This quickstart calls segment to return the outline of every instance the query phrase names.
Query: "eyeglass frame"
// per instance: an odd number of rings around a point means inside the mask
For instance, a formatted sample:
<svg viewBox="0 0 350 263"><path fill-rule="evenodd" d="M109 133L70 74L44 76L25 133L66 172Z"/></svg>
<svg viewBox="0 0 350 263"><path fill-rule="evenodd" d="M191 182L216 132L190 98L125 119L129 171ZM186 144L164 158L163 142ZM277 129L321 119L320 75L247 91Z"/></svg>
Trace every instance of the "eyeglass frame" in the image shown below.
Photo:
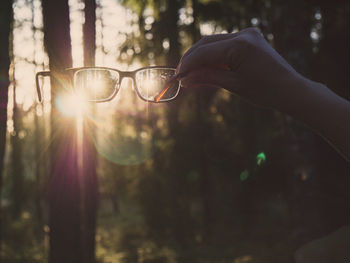
<svg viewBox="0 0 350 263"><path fill-rule="evenodd" d="M81 70L88 69L98 69L116 71L119 75L119 79L117 84L118 88L114 88L112 95L105 99L97 100L89 100L89 102L100 103L107 102L113 100L117 94L120 88L123 78L131 78L135 87L136 92L139 98L144 101L156 103L167 102L176 99L180 91L181 86L179 82L179 85L177 91L173 98L161 100L155 100L157 101L147 99L142 96L139 91L136 82L136 72L147 69L166 69L177 70L171 67L165 66L147 66L149 67L144 67L131 71L122 71L114 68L106 67L86 67L68 68L64 70L72 74L72 80L74 81L75 74ZM46 77L51 77L51 71L41 71L36 73L35 79L36 83L36 89L38 97L39 102L42 103L43 101L43 95L40 88L39 83L39 76ZM166 82L165 86L178 79L172 77ZM162 92L167 89L166 87L163 91L157 95L160 96Z"/></svg>

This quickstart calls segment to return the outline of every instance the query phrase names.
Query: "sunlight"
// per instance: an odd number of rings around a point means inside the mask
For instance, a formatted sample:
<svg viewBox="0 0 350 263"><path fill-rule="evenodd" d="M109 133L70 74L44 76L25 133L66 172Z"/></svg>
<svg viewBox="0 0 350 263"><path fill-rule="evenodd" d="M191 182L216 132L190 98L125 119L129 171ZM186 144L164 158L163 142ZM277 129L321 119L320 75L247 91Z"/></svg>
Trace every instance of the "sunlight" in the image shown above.
<svg viewBox="0 0 350 263"><path fill-rule="evenodd" d="M61 113L67 117L74 117L78 119L82 119L87 112L88 110L88 100L86 99L86 95L84 92L80 92L76 91L76 92L69 93L62 95L57 96L57 98L55 102L57 107Z"/></svg>
<svg viewBox="0 0 350 263"><path fill-rule="evenodd" d="M70 35L71 37L72 51L73 67L76 67L83 66L83 35L82 28L84 21L84 15L83 11L84 5L81 1L77 0L69 0L70 16Z"/></svg>
<svg viewBox="0 0 350 263"><path fill-rule="evenodd" d="M94 79L94 80L87 83L86 92L82 91L83 92L84 92L86 99L91 100L105 99L109 97L112 93L112 91L109 92L108 86L106 82L108 80L100 78L98 79Z"/></svg>
<svg viewBox="0 0 350 263"><path fill-rule="evenodd" d="M154 92L157 92L157 88L159 85L154 77L149 77L151 78L148 78L141 84L146 88L142 89L142 96L143 96L148 99L153 100L154 100L155 94L157 95L159 95Z"/></svg>

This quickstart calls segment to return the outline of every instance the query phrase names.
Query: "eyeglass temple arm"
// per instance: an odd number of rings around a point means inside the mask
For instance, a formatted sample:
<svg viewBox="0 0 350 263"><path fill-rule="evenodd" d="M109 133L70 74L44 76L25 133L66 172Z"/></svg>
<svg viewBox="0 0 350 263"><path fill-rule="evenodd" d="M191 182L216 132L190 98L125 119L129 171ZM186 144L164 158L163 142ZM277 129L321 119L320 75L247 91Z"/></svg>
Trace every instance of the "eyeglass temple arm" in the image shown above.
<svg viewBox="0 0 350 263"><path fill-rule="evenodd" d="M170 88L172 83L175 81L176 81L184 76L184 74L176 74L170 78L166 83L165 85L165 89L164 89L156 96L155 101L155 102L159 102L160 100L169 89Z"/></svg>
<svg viewBox="0 0 350 263"><path fill-rule="evenodd" d="M42 77L50 76L50 71L42 71L37 73L36 74L35 80L36 82L36 89L38 97L39 102L42 102L42 95L39 84L39 76L44 76Z"/></svg>

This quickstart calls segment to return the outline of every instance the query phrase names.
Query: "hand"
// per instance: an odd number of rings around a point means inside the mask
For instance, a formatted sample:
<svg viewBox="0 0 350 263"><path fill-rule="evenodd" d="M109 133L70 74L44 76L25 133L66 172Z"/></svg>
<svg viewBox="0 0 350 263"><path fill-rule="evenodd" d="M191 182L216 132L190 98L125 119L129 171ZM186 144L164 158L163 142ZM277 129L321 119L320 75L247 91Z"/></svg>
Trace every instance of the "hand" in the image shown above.
<svg viewBox="0 0 350 263"><path fill-rule="evenodd" d="M181 85L185 87L198 86L211 86L223 88L251 101L259 105L272 107L283 111L285 104L289 102L291 96L296 96L295 83L303 79L267 42L256 28L248 28L237 33L231 34L223 34L204 37L185 53L177 69L178 74L181 78Z"/></svg>
<svg viewBox="0 0 350 263"><path fill-rule="evenodd" d="M303 122L319 133L329 142L350 162L350 141L347 137L350 133L350 102L340 97L322 84L312 81L300 75L270 46L256 29L250 28L234 34L225 34L209 36L203 38L185 53L178 66L176 78L180 80L183 87L200 86L207 86L220 87L230 91L256 104L274 108L290 115Z"/></svg>

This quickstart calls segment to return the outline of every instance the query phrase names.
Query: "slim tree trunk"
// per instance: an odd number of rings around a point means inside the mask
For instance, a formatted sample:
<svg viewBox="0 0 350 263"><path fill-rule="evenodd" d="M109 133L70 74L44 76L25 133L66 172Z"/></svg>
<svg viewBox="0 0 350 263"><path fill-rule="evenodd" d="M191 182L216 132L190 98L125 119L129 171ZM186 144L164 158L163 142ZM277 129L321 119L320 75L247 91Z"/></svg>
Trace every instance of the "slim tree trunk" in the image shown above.
<svg viewBox="0 0 350 263"><path fill-rule="evenodd" d="M82 235L83 239L83 263L92 263L96 262L95 257L95 244L96 222L98 198L98 183L96 171L96 152L93 141L93 136L95 136L95 132L93 122L86 117L83 122L82 131L83 129L82 153L83 157L82 168L83 206L83 230ZM95 0L85 0L85 7L84 11L85 17L85 22L83 27L84 49L84 66L95 66L96 32L95 26L96 18L96 4Z"/></svg>
<svg viewBox="0 0 350 263"><path fill-rule="evenodd" d="M12 166L12 203L12 218L17 219L20 215L22 208L24 200L23 192L24 193L23 187L24 179L23 173L22 154L22 145L20 141L20 131L22 127L22 114L21 110L18 106L16 100L16 93L17 89L15 75L15 68L13 65L13 123L14 133L11 137L12 154L11 158Z"/></svg>
<svg viewBox="0 0 350 263"><path fill-rule="evenodd" d="M95 66L95 60L96 38L96 25L95 27L96 19L96 0L85 0L85 10L84 8L85 22L83 27L84 49L84 66Z"/></svg>
<svg viewBox="0 0 350 263"><path fill-rule="evenodd" d="M2 0L0 3L0 68L0 193L1 195L2 181L2 175L4 164L4 159L6 143L6 134L7 112L8 96L9 74L10 59L9 50L10 50L9 43L12 22L13 16L12 4L12 0ZM1 253L2 231L1 229L2 223L2 219L1 202L0 204L0 255Z"/></svg>
<svg viewBox="0 0 350 263"><path fill-rule="evenodd" d="M168 34L167 36L169 39L169 50L167 54L166 60L166 64L172 67L176 67L180 59L181 55L181 45L179 39L179 33L178 24L179 16L178 14L179 10L182 6L181 0L167 0L167 7L166 14L162 22L166 25ZM177 134L177 130L179 126L178 121L179 108L178 101L174 101L173 105L177 105L168 113L169 119L169 126L171 133L175 135Z"/></svg>
<svg viewBox="0 0 350 263"><path fill-rule="evenodd" d="M181 7L181 0L168 0L167 3L167 21L169 29L169 42L170 46L167 58L167 65L175 67L178 63L181 56L181 49L180 51L181 46L179 40L179 31L177 23L179 18L178 11Z"/></svg>
<svg viewBox="0 0 350 263"><path fill-rule="evenodd" d="M50 60L52 108L51 117L51 143L50 148L51 160L49 190L49 216L50 238L50 248L49 263L82 263L82 257L80 219L80 190L78 178L77 147L77 139L76 120L67 118L62 115L55 106L55 101L59 93L70 84L64 74L64 69L72 66L71 46L69 12L68 0L43 0L44 34L45 46Z"/></svg>
<svg viewBox="0 0 350 263"><path fill-rule="evenodd" d="M200 30L200 22L198 18L198 0L192 0L193 18L193 22L190 27L190 29L192 40L192 44L194 44L198 41L199 41L201 37Z"/></svg>
<svg viewBox="0 0 350 263"><path fill-rule="evenodd" d="M37 219L36 226L37 230L35 231L40 239L42 231L41 231L43 224L42 199L42 193L41 172L43 169L44 164L43 159L43 155L41 151L43 143L41 139L42 139L43 134L41 123L38 114L39 106L41 111L43 111L43 105L36 105L33 110L34 110L34 136L35 140L34 145L35 166L34 171L36 184L35 195L35 210ZM32 15L31 19L34 45L36 48L37 44L36 32L39 30L35 25L35 13L34 0L31 0L31 9ZM36 72L38 68L38 62L36 59L37 50L35 47L33 50L33 54L35 70Z"/></svg>
<svg viewBox="0 0 350 263"><path fill-rule="evenodd" d="M208 142L209 140L210 127L205 122L205 117L207 114L206 110L209 103L211 99L212 93L203 93L199 92L195 94L196 100L196 122L195 127L197 127L196 134L197 144L200 148L199 153L197 157L197 168L199 172L200 176L199 182L203 208L203 228L204 238L210 242L210 238L212 237L212 225L214 217L212 212L211 191L210 175L209 171L208 164L203 142ZM193 18L193 23L191 24L190 31L192 39L192 45L199 41L201 36L199 28L198 13L198 0L192 0Z"/></svg>

